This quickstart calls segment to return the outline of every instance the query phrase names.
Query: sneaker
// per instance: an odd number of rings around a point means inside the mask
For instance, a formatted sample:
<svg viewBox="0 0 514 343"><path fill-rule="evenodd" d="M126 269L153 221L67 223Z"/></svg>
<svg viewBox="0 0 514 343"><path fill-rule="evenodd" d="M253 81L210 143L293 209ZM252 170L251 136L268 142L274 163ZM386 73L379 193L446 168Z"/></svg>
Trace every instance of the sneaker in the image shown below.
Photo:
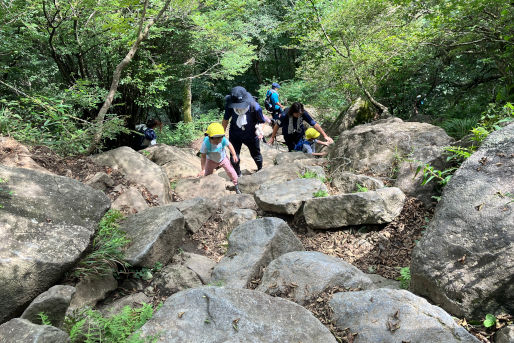
<svg viewBox="0 0 514 343"><path fill-rule="evenodd" d="M235 185L235 190L236 194L242 194L242 193L239 189L238 185Z"/></svg>

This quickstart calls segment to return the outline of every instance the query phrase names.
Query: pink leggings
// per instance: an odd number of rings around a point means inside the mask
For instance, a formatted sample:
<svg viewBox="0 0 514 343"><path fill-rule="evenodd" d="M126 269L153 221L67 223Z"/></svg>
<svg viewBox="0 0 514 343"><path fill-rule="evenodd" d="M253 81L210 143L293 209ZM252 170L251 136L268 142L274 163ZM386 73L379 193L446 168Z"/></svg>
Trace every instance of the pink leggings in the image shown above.
<svg viewBox="0 0 514 343"><path fill-rule="evenodd" d="M215 162L209 159L206 159L205 172L205 176L212 174L215 168L219 166L222 166L228 175L231 179L234 185L237 185L238 181L238 179L237 175L228 158L226 157L220 162Z"/></svg>

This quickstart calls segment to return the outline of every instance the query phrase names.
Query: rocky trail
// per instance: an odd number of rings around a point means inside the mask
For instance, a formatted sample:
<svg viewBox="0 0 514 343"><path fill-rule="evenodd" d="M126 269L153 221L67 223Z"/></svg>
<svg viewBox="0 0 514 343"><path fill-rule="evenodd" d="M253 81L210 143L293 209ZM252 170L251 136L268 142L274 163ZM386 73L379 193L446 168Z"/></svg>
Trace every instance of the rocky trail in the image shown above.
<svg viewBox="0 0 514 343"><path fill-rule="evenodd" d="M238 181L243 194L237 196L222 168L206 178L196 178L200 164L195 149L158 145L136 152L126 146L91 157L61 158L45 147L27 148L8 138L0 141L0 176L15 195L1 197L3 218L1 236L7 245L1 249L0 287L12 296L0 301L0 338L11 332L25 334L44 329L30 323L29 309L41 303L38 308L49 309L57 301L65 306L54 316L72 315L87 305L107 313L143 303L164 304L142 328L143 338L159 333L159 342L299 342L509 342L513 335L512 316L514 305L512 289L514 237L512 206L508 194L514 193L512 175L506 172L514 164L513 124L494 134L472 158L461 167L436 209L431 197L435 191L433 185L421 186L419 175L415 175L414 159L435 164L442 162L441 148L452 140L441 130L428 124L405 123L396 118L359 126L344 132L330 150L329 158L312 158L304 154L284 152L280 145L262 145L264 168L259 172L245 147L241 155L242 178ZM65 277L89 245L98 221L109 207L122 211L126 217L119 226L132 239L124 257L134 268L115 277L81 280ZM496 328L486 329L470 321L492 313L497 317ZM412 278L409 291L400 288L400 268L409 267ZM473 179L465 190L458 187ZM58 319L54 327L62 327L62 319Z"/></svg>

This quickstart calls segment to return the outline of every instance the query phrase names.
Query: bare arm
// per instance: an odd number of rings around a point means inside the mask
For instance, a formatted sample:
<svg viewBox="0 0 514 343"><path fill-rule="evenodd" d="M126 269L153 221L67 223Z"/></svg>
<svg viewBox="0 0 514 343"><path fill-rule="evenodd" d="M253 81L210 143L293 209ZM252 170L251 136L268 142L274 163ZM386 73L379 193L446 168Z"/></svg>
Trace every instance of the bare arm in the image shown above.
<svg viewBox="0 0 514 343"><path fill-rule="evenodd" d="M201 172L197 175L199 176L203 176L205 172L206 158L206 154L202 153L201 156Z"/></svg>
<svg viewBox="0 0 514 343"><path fill-rule="evenodd" d="M222 125L225 131L226 131L227 126L228 124L228 120L223 119L225 120L222 121Z"/></svg>
<svg viewBox="0 0 514 343"><path fill-rule="evenodd" d="M333 139L328 136L317 122L314 126L314 127L317 131L321 133L329 145L334 143Z"/></svg>
<svg viewBox="0 0 514 343"><path fill-rule="evenodd" d="M230 142L228 146L228 147L231 154L232 158L235 164L236 162L237 164L238 160L236 153L232 144Z"/></svg>
<svg viewBox="0 0 514 343"><path fill-rule="evenodd" d="M319 144L327 146L331 145L330 144L330 143L318 140L316 140L316 143Z"/></svg>

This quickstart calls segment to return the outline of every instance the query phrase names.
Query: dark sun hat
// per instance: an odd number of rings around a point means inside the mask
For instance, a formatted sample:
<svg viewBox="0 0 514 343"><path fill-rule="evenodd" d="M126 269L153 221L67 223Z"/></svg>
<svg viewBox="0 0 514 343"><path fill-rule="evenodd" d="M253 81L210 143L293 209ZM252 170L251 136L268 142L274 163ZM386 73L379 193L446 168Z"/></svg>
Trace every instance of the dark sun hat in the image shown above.
<svg viewBox="0 0 514 343"><path fill-rule="evenodd" d="M245 88L241 86L237 86L233 88L232 89L230 95L228 98L228 102L227 107L230 108L244 108L248 107L251 103L252 102L252 98L251 94L247 92Z"/></svg>

